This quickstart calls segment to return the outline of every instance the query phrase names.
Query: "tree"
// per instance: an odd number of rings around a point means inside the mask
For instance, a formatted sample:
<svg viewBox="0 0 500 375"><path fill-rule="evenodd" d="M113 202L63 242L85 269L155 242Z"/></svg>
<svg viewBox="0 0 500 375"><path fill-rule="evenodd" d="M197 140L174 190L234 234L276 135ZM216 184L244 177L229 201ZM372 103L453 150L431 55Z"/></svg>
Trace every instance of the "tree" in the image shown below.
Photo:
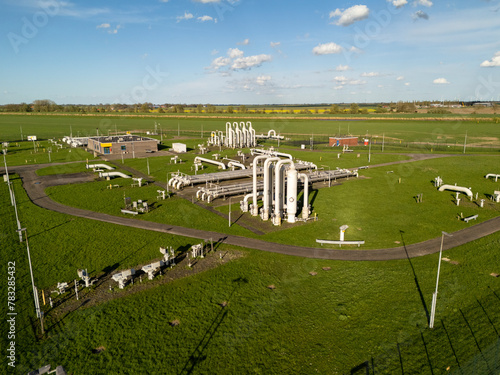
<svg viewBox="0 0 500 375"><path fill-rule="evenodd" d="M241 113L248 113L248 110L246 106L244 105L240 105L238 108L238 112Z"/></svg>
<svg viewBox="0 0 500 375"><path fill-rule="evenodd" d="M233 106L228 106L227 109L227 113L231 113L230 114L234 113L234 110Z"/></svg>
<svg viewBox="0 0 500 375"><path fill-rule="evenodd" d="M352 114L358 114L359 112L359 108L358 104L354 103L351 103L349 111Z"/></svg>
<svg viewBox="0 0 500 375"><path fill-rule="evenodd" d="M330 114L338 114L340 111L339 107L337 106L339 105L333 104L330 106L329 113Z"/></svg>

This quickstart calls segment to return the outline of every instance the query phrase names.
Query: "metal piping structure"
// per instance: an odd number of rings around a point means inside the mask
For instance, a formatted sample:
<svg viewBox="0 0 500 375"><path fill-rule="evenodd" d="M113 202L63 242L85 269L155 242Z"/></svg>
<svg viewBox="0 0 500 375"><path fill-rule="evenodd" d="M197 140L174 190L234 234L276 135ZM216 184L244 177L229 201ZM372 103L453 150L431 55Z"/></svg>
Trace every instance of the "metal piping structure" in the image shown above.
<svg viewBox="0 0 500 375"><path fill-rule="evenodd" d="M273 167L272 163L281 160L279 157L271 157L266 159L264 163L264 182L263 201L262 218L265 222L269 219L270 209L270 202L272 199L272 188L273 190L272 181L272 171Z"/></svg>
<svg viewBox="0 0 500 375"><path fill-rule="evenodd" d="M277 162L274 169L275 182L274 187L275 193L274 206L273 225L281 225L282 213L284 202L284 197L283 188L285 184L284 177L284 171L282 171L282 166L285 164L291 164L293 167L294 165L293 161L289 159L282 159ZM295 183L296 186L296 180ZM295 191L296 194L296 188Z"/></svg>
<svg viewBox="0 0 500 375"><path fill-rule="evenodd" d="M242 163L234 160L228 159L225 160L229 160L228 165L228 167L231 167L233 171L235 167L238 167L242 169L246 169L246 166Z"/></svg>
<svg viewBox="0 0 500 375"><path fill-rule="evenodd" d="M131 177L123 173L114 171L116 172L101 172L99 173L99 177L118 177L127 178L131 178Z"/></svg>
<svg viewBox="0 0 500 375"><path fill-rule="evenodd" d="M500 174L488 174L484 177L486 178L489 179L487 178L493 177L495 178L495 182L499 181L498 180L499 177L500 179Z"/></svg>
<svg viewBox="0 0 500 375"><path fill-rule="evenodd" d="M309 180L308 175L299 172L298 177L299 179L303 180L303 202L302 215L302 219L308 220L310 214L309 203Z"/></svg>
<svg viewBox="0 0 500 375"><path fill-rule="evenodd" d="M295 216L297 212L297 202L298 174L293 164L287 171L287 198L286 202L287 216L287 222L294 223L296 220Z"/></svg>
<svg viewBox="0 0 500 375"><path fill-rule="evenodd" d="M240 207L243 213L244 212L248 212L249 210L248 200L251 198L253 199L254 196L253 191L252 193L245 195L243 201L240 202ZM250 206L252 209L252 211L254 206L258 206L256 203L256 199L251 206ZM262 195L262 191L258 191L257 194L257 196L261 196Z"/></svg>
<svg viewBox="0 0 500 375"><path fill-rule="evenodd" d="M473 194L469 187L468 188L452 185L441 185L443 186L439 187L438 191L450 190L464 193L472 199L473 198Z"/></svg>
<svg viewBox="0 0 500 375"><path fill-rule="evenodd" d="M87 164L86 167L87 169L91 169L102 168L109 170L114 170L115 168L105 164Z"/></svg>
<svg viewBox="0 0 500 375"><path fill-rule="evenodd" d="M223 132L217 130L211 133L211 136L208 140L208 144L219 146L223 146L231 148L236 148L255 147L256 144L255 139L256 139L255 132L250 121L246 122L239 122L226 122L226 126L225 137Z"/></svg>
<svg viewBox="0 0 500 375"><path fill-rule="evenodd" d="M286 157L292 160L293 160L293 156L290 154L278 152L273 150L256 149L252 149L250 150L251 154L252 155L256 154L254 153L261 154L275 156L279 156ZM318 168L314 165L316 168L316 169Z"/></svg>
<svg viewBox="0 0 500 375"><path fill-rule="evenodd" d="M209 159L204 158L197 156L194 160L195 164L197 162L203 162L210 163L216 165L218 165L221 169L226 170L227 168L225 164L224 163Z"/></svg>
<svg viewBox="0 0 500 375"><path fill-rule="evenodd" d="M253 163L253 203L251 208L251 212L252 216L258 216L258 211L257 194L258 196L257 187L257 168L259 160L264 160L269 158L269 156L267 155L259 155L254 158Z"/></svg>

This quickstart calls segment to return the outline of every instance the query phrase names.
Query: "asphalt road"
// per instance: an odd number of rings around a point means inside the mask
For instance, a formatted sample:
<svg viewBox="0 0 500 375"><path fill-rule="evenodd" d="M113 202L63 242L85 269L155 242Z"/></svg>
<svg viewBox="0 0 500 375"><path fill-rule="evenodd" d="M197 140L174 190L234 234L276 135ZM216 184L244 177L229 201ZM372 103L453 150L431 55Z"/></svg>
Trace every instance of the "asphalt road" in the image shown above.
<svg viewBox="0 0 500 375"><path fill-rule="evenodd" d="M265 251L310 258L355 261L376 261L412 258L439 252L441 237L410 245L386 249L364 250L352 250L296 246L269 242L257 239L166 224L145 221L105 214L63 205L52 200L45 192L46 187L57 185L90 181L94 180L94 175L85 173L45 176L36 176L36 170L49 165L29 165L9 167L9 172L18 173L22 179L23 186L32 202L45 209L83 218L115 224L187 237L214 241L237 246ZM452 237L446 238L443 249L446 250L478 239L500 230L500 216L487 221L468 227L453 233Z"/></svg>

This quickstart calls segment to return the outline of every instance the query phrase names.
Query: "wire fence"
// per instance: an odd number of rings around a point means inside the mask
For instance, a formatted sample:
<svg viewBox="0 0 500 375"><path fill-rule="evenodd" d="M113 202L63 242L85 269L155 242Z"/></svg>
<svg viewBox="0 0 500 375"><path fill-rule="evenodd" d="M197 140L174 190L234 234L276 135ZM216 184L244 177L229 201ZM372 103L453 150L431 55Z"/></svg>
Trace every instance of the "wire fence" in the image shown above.
<svg viewBox="0 0 500 375"><path fill-rule="evenodd" d="M488 295L467 306L458 309L444 320L438 321L433 330L420 326L415 334L403 341L389 345L382 349L382 353L363 362L351 368L349 374L438 374L469 375L473 374L496 375L500 374L500 337L498 329L500 328L500 299L498 291L492 290Z"/></svg>

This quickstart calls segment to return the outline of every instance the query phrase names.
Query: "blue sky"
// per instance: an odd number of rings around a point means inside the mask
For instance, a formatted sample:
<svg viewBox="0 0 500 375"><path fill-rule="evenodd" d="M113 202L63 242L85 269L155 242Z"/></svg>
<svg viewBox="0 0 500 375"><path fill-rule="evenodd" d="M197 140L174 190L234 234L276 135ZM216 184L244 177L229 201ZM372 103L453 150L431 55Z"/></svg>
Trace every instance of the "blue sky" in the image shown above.
<svg viewBox="0 0 500 375"><path fill-rule="evenodd" d="M0 104L28 102L38 99L50 99L59 104L136 103L141 102L168 103L254 104L365 102L428 100L500 100L500 0L372 0L368 1L270 0L191 0L121 1L2 0L0 19L1 39Z"/></svg>

